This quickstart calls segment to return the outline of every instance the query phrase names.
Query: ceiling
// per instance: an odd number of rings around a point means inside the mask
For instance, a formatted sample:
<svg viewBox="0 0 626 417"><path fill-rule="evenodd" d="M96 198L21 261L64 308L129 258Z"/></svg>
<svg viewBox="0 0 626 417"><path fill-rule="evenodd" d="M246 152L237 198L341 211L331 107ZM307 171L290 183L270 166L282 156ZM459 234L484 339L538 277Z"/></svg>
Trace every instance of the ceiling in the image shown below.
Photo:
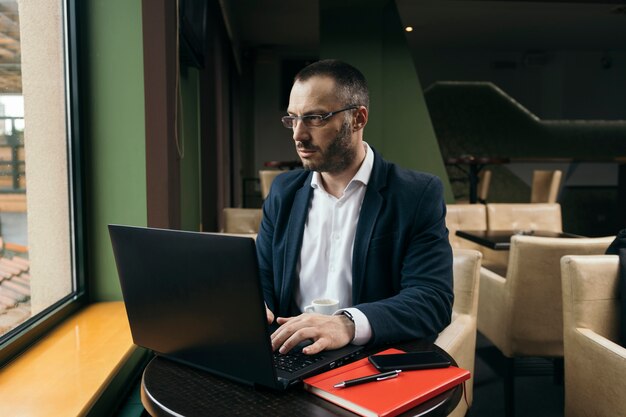
<svg viewBox="0 0 626 417"><path fill-rule="evenodd" d="M317 50L319 46L319 0L293 0L289 1L281 0L219 0L226 18L229 32L235 43L244 48L302 48L308 50Z"/></svg>
<svg viewBox="0 0 626 417"><path fill-rule="evenodd" d="M557 49L626 50L626 0L517 1L495 0L395 0L403 24L414 26L414 32L406 34L411 50L446 48L490 48L514 50L552 50ZM227 22L228 29L235 44L242 49L255 48L295 48L307 52L319 49L319 0L220 0ZM0 0L0 93L21 93L20 40L18 8L16 0Z"/></svg>
<svg viewBox="0 0 626 417"><path fill-rule="evenodd" d="M626 50L626 0L533 1L421 0L395 0L404 25L412 25L416 29L407 36L411 48L493 48L520 49L581 49ZM236 43L244 48L272 48L294 47L316 49L319 45L319 0L300 0L221 0L229 23L229 28Z"/></svg>
<svg viewBox="0 0 626 417"><path fill-rule="evenodd" d="M511 1L477 1L457 0L443 1L429 0L416 2L409 0L397 0L398 9L404 24L413 26L415 30L407 36L411 48L490 48L516 50L534 49L553 50L579 50L583 49L602 50L626 50L626 9L623 5L598 1L584 3Z"/></svg>

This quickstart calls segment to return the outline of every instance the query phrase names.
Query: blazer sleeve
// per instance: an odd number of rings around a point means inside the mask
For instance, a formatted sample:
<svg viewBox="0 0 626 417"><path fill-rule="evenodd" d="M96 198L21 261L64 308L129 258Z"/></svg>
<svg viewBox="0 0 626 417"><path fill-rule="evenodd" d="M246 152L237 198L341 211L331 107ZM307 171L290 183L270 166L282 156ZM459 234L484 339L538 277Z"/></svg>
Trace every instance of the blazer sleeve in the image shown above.
<svg viewBox="0 0 626 417"><path fill-rule="evenodd" d="M448 239L448 233L445 223L446 208L443 196L443 186L440 180L433 176L427 184L417 205L407 207L414 211L413 216L407 216L409 220L403 227L408 231L399 240L392 256L392 262L400 265L399 277L389 276L367 277L373 280L390 280L393 294L389 297L376 301L356 305L367 317L370 322L373 334L370 342L375 344L388 343L411 339L420 339L433 340L451 321L453 299L452 252Z"/></svg>
<svg viewBox="0 0 626 417"><path fill-rule="evenodd" d="M259 265L259 271L260 279L263 291L263 296L269 309L274 312L277 304L274 288L273 253L273 245L275 217L276 211L273 206L272 199L270 194L263 204L263 215L256 241L257 258Z"/></svg>

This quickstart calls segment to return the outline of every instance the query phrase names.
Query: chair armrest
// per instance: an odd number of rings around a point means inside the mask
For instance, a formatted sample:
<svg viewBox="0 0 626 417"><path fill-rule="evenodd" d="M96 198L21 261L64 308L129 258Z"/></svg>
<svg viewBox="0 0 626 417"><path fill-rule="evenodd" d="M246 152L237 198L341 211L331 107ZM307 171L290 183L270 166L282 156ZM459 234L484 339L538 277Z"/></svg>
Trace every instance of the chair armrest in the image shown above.
<svg viewBox="0 0 626 417"><path fill-rule="evenodd" d="M626 348L604 337L590 329L582 328L577 328L575 332L581 335L586 346L591 350L599 354L606 355L611 358L610 361L616 361L615 364L623 366L622 372L626 372Z"/></svg>
<svg viewBox="0 0 626 417"><path fill-rule="evenodd" d="M476 331L476 319L470 315L466 314L458 314L453 320L439 335L435 342L436 345L440 347L454 358L458 366L471 372L471 379L466 382L466 395L468 404L471 405L473 400L474 367L475 359ZM467 410L467 406L462 400L451 415L451 417L464 416Z"/></svg>
<svg viewBox="0 0 626 417"><path fill-rule="evenodd" d="M619 410L626 410L626 377L626 349L587 328L577 328L566 332L565 337L565 371L566 405L565 415L617 415Z"/></svg>
<svg viewBox="0 0 626 417"><path fill-rule="evenodd" d="M479 331L495 344L505 355L510 354L510 345L508 335L510 331L508 324L510 320L510 300L508 296L507 280L498 274L485 268L481 268L481 272L479 288L480 288L477 326Z"/></svg>
<svg viewBox="0 0 626 417"><path fill-rule="evenodd" d="M473 371L476 335L476 320L469 315L458 315L437 337L435 344L443 349L455 359L460 367Z"/></svg>
<svg viewBox="0 0 626 417"><path fill-rule="evenodd" d="M481 283L485 281L482 280L486 279L503 285L506 283L506 278L495 272L484 267L481 267L481 272L480 270L481 278ZM482 292L482 287L481 290Z"/></svg>

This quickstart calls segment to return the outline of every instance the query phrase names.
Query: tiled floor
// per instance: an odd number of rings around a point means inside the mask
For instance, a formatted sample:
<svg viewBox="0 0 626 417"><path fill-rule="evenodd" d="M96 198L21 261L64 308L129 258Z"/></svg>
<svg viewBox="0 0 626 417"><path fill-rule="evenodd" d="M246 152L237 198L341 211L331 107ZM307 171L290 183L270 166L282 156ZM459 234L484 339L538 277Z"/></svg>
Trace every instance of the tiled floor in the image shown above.
<svg viewBox="0 0 626 417"><path fill-rule="evenodd" d="M141 402L140 395L140 385L138 381L129 396L123 404L117 414L115 414L115 417L149 417L149 414L145 410Z"/></svg>

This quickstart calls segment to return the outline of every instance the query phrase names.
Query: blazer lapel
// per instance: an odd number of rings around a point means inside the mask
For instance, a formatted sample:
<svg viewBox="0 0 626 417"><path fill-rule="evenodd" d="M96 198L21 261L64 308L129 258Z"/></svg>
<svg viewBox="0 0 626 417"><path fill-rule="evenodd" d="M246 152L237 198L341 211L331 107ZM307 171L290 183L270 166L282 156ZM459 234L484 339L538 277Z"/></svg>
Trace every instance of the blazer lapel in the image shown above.
<svg viewBox="0 0 626 417"><path fill-rule="evenodd" d="M367 258L367 252L376 222L382 206L383 200L380 190L386 186L387 166L378 153L374 151L374 163L373 168L362 205L356 231L352 259L352 303L357 304L360 302L364 279L365 269L365 262Z"/></svg>
<svg viewBox="0 0 626 417"><path fill-rule="evenodd" d="M293 286L296 274L296 265L299 259L305 223L308 213L308 207L312 192L312 188L310 185L312 176L310 174L303 186L296 192L289 219L285 244L285 253L283 269L284 274L280 296L280 305L286 307L282 314L287 314L291 313Z"/></svg>

